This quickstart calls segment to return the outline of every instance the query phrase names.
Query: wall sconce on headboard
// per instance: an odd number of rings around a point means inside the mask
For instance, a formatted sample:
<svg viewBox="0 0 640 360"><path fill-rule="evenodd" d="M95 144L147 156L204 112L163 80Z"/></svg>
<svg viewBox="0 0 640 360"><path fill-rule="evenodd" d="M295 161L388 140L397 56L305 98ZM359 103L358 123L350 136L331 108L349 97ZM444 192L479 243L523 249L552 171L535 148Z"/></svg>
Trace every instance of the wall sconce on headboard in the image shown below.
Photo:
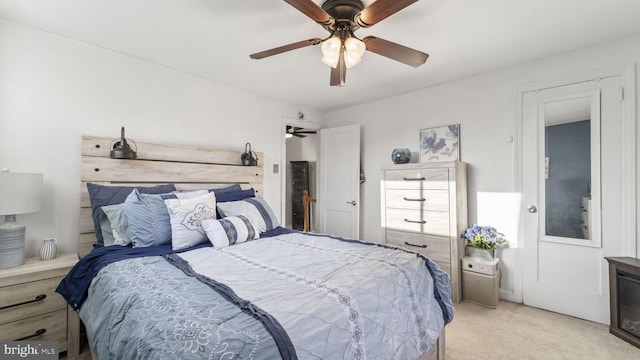
<svg viewBox="0 0 640 360"><path fill-rule="evenodd" d="M115 141L112 145L112 149L110 152L110 157L114 159L137 159L137 145L135 151L130 147L125 138L125 129L123 126L121 129L121 137L119 141ZM136 143L132 141L135 144Z"/></svg>
<svg viewBox="0 0 640 360"><path fill-rule="evenodd" d="M245 151L241 156L241 162L243 166L257 166L258 158L257 159L257 154L251 150L251 145L250 143L246 143L245 147Z"/></svg>

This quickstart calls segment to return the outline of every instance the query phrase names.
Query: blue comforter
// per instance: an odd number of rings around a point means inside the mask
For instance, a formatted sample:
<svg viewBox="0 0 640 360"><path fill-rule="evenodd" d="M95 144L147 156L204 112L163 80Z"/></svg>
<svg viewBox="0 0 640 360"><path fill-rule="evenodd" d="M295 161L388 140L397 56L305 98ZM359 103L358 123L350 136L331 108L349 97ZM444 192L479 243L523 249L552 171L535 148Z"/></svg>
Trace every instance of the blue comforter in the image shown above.
<svg viewBox="0 0 640 360"><path fill-rule="evenodd" d="M80 265L77 271L69 274L59 289L67 299L83 299L82 291L89 293L79 304L79 314L86 326L90 344L101 359L207 359L211 358L256 359L416 359L434 344L443 327L453 316L449 278L431 261L413 252L382 245L277 229L261 239L224 248L201 247L177 254L165 250L163 255L135 257L113 262L103 259L110 256L108 251L87 262L106 264L95 275L88 288L83 290L82 272L92 276L94 267Z"/></svg>

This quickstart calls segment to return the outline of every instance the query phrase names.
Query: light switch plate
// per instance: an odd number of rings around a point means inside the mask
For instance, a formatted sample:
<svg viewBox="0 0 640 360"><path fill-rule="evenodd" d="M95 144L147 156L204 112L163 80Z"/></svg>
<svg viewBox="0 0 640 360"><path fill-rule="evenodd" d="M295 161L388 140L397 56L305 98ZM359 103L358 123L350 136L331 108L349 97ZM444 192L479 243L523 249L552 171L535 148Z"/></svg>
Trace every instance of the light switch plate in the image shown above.
<svg viewBox="0 0 640 360"><path fill-rule="evenodd" d="M273 173L275 174L279 172L279 165L277 164L273 164Z"/></svg>

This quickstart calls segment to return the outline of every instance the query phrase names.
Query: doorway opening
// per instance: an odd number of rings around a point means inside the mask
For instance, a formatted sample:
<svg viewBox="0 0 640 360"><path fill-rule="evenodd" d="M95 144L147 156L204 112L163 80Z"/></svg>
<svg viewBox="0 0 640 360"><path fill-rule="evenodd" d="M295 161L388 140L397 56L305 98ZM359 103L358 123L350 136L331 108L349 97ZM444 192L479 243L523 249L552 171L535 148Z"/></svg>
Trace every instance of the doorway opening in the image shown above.
<svg viewBox="0 0 640 360"><path fill-rule="evenodd" d="M281 217L284 227L303 231L304 215L302 201L303 191L307 191L309 197L315 198L317 193L317 169L319 157L319 150L318 135L319 125L309 121L289 119L283 119L282 128L283 143L282 158L282 210ZM316 204L311 203L308 217L309 231L316 231L315 210Z"/></svg>

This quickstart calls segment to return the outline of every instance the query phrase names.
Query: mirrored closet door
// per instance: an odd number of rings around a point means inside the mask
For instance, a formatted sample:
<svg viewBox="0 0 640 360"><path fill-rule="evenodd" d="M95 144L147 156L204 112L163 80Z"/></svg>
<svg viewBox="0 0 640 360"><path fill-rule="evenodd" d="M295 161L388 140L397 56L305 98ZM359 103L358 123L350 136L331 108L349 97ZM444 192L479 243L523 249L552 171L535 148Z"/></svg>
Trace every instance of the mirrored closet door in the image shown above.
<svg viewBox="0 0 640 360"><path fill-rule="evenodd" d="M621 76L614 76L600 79L523 93L523 201L524 209L523 300L525 304L602 323L608 323L608 294L606 287L604 249L615 247L616 236L620 237L620 203L623 193L620 181L622 148L620 144L621 120Z"/></svg>

